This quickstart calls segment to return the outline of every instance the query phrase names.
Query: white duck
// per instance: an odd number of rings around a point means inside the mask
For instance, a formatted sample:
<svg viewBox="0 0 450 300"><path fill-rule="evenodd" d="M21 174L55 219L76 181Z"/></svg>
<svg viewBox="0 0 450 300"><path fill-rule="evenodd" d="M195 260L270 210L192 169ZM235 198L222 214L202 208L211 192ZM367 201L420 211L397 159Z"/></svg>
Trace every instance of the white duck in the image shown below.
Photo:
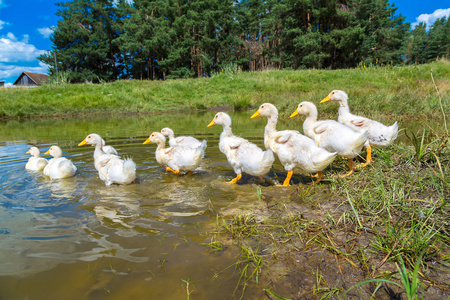
<svg viewBox="0 0 450 300"><path fill-rule="evenodd" d="M323 177L322 170L326 168L334 159L337 153L331 153L324 149L317 146L313 140L301 134L297 131L289 130L277 131L276 127L278 116L278 112L275 106L269 103L264 103L259 108L250 118L255 118L261 116L267 117L268 122L265 128L264 139L265 147L275 152L287 172L287 176L282 186L288 186L295 168L300 170L304 174L317 173L319 178L312 184L318 183Z"/></svg>
<svg viewBox="0 0 450 300"><path fill-rule="evenodd" d="M275 158L272 150L270 149L264 151L254 144L245 139L236 136L232 133L231 124L231 119L229 115L223 112L218 112L208 126L219 125L223 125L223 131L220 136L219 148L222 153L226 155L228 161L237 175L237 177L231 180L230 183L236 183L241 179L242 175L241 173L244 172L254 176L259 176L262 180L262 175L267 174L271 168Z"/></svg>
<svg viewBox="0 0 450 300"><path fill-rule="evenodd" d="M27 170L38 171L42 171L48 163L48 161L44 158L40 157L40 152L38 148L34 146L32 146L26 153L26 154L30 154L33 156L28 159L28 161L25 167Z"/></svg>
<svg viewBox="0 0 450 300"><path fill-rule="evenodd" d="M161 132L164 136L169 138L169 146L177 146L175 145L191 148L196 148L200 146L202 147L203 154L203 156L207 146L207 141L205 140L202 142L195 138L190 136L179 136L175 138L173 130L167 127L161 130Z"/></svg>
<svg viewBox="0 0 450 300"><path fill-rule="evenodd" d="M360 132L368 131L369 137L365 145L366 146L367 154L366 163L359 165L360 166L365 166L369 164L373 161L371 155L371 146L389 146L397 138L398 132L398 127L397 122L388 127L376 121L363 117L351 114L348 105L348 96L344 91L338 90L333 90L330 94L319 103L323 103L329 101L339 101L339 114L338 121Z"/></svg>
<svg viewBox="0 0 450 300"><path fill-rule="evenodd" d="M113 154L106 154L103 149L104 142L98 134L92 133L85 138L78 146L82 146L88 144L95 146L94 155L94 163L97 170L98 170L100 179L104 181L106 185L116 184L120 184L124 185L133 183L136 177L136 166L132 159L128 158L124 160Z"/></svg>
<svg viewBox="0 0 450 300"><path fill-rule="evenodd" d="M155 152L155 156L158 163L162 165L166 166L166 171L178 174L181 172L186 172L190 173L198 167L202 159L203 155L202 145L201 144L196 148L190 148L182 146L176 146L165 148L165 143L166 139L164 135L158 132L153 132L147 140L142 144L147 144L152 142L157 144L157 148Z"/></svg>
<svg viewBox="0 0 450 300"><path fill-rule="evenodd" d="M368 138L368 132L366 131L362 133L354 130L352 128L333 120L327 120L317 121L318 113L316 106L310 102L306 101L299 104L296 111L293 112L290 118L300 115L306 116L303 126L304 134L315 141L316 145L331 152L337 152L338 155L348 159L349 172L342 176L347 176L353 173L354 169L353 158L359 155Z"/></svg>
<svg viewBox="0 0 450 300"><path fill-rule="evenodd" d="M43 174L50 177L52 179L59 179L71 177L75 175L77 169L73 163L68 159L62 156L62 150L57 146L55 145L50 147L48 151L44 153L49 154L54 157L49 160L48 164L44 167Z"/></svg>

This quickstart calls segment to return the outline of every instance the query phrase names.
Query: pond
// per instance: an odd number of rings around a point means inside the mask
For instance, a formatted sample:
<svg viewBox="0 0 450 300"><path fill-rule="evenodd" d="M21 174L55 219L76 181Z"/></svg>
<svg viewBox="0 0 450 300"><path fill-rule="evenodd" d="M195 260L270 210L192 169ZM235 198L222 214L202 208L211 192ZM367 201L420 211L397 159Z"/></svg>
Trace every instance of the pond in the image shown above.
<svg viewBox="0 0 450 300"><path fill-rule="evenodd" d="M212 111L200 113L181 113L150 115L102 116L87 118L64 118L36 119L20 121L14 120L0 123L0 276L0 299L104 299L187 299L186 281L195 287L195 299L231 299L240 275L232 267L239 250L230 245L226 251L211 253L205 243L211 242L211 232L216 226L216 212L227 215L258 202L257 189L261 186L257 179L246 174L238 185L227 184L235 175L218 146L221 126L206 128L216 113ZM176 135L190 135L208 142L206 154L200 166L193 174L179 176L167 173L155 160L155 144L142 145L152 131L159 131L164 127L171 127ZM93 148L76 146L90 133L98 133L124 157L131 157L137 165L137 178L135 184L106 186L99 178L93 162ZM75 177L59 180L51 180L40 173L24 170L29 157L26 153L32 144L40 148L42 154L53 144L59 145L67 158L71 159L78 169ZM231 112L234 133L248 139L262 148L265 119L250 120L252 112ZM301 120L280 120L279 129L301 129ZM262 287L248 287L245 293L250 298L262 299ZM277 160L273 167L281 181L286 174ZM295 175L294 182L298 184L304 178ZM273 172L267 177L275 177Z"/></svg>

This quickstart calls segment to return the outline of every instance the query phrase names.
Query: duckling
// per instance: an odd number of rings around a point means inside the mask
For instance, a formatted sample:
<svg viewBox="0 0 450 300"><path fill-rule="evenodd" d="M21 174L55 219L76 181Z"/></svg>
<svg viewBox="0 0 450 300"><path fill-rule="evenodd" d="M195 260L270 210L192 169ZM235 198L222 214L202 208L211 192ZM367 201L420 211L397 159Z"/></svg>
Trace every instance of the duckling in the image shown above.
<svg viewBox="0 0 450 300"><path fill-rule="evenodd" d="M373 162L371 154L371 146L380 147L386 147L393 143L398 134L398 127L397 122L390 126L389 127L376 121L363 117L351 114L348 105L348 96L344 91L338 90L333 90L330 94L319 103L323 103L329 101L337 101L339 104L339 114L338 121L343 124L348 126L357 131L362 132L368 131L369 137L365 145L367 152L366 162L357 166L363 167Z"/></svg>
<svg viewBox="0 0 450 300"><path fill-rule="evenodd" d="M102 138L98 134L92 133L85 138L78 146L82 146L88 144L95 146L94 155L94 164L99 173L100 179L104 181L106 185L117 184L125 185L133 183L136 177L136 165L132 159L128 158L124 160L113 154L106 154L103 149L104 144Z"/></svg>
<svg viewBox="0 0 450 300"><path fill-rule="evenodd" d="M202 159L203 155L203 149L201 144L196 148L190 148L182 146L176 146L165 148L165 143L166 139L164 135L158 132L153 132L149 137L143 144L153 143L157 143L157 148L155 152L155 156L158 163L166 167L166 172L171 172L175 174L180 174L180 172L186 172L190 173L198 167Z"/></svg>
<svg viewBox="0 0 450 300"><path fill-rule="evenodd" d="M258 176L262 181L262 175L267 174L271 168L275 158L272 150L270 149L264 151L254 144L245 139L234 135L231 129L231 119L229 115L223 112L218 112L208 126L219 125L223 125L223 131L220 136L219 149L223 154L225 154L229 163L233 168L237 176L228 183L236 183L241 179L242 175L241 173L244 172L254 176Z"/></svg>
<svg viewBox="0 0 450 300"><path fill-rule="evenodd" d="M262 116L267 117L268 122L265 128L264 139L265 147L272 150L276 154L287 172L287 176L282 186L288 186L294 169L299 169L302 174L318 173L318 179L312 183L317 184L324 176L321 171L324 169L333 161L337 154L336 152L331 153L324 149L317 146L313 140L301 134L297 131L290 130L278 131L276 129L278 115L278 111L274 105L269 103L264 103L259 108L251 117L251 119Z"/></svg>
<svg viewBox="0 0 450 300"><path fill-rule="evenodd" d="M62 151L60 147L55 145L50 147L48 151L44 154L49 154L54 157L49 160L48 164L44 167L43 174L50 177L52 179L59 179L71 177L75 175L77 169L73 163L68 159L62 156Z"/></svg>
<svg viewBox="0 0 450 300"><path fill-rule="evenodd" d="M26 154L30 154L33 156L28 159L28 161L25 167L27 170L37 171L41 171L47 166L48 162L45 158L40 157L40 152L38 148L34 146L32 146L26 153Z"/></svg>
<svg viewBox="0 0 450 300"><path fill-rule="evenodd" d="M305 115L306 118L303 124L303 128L304 134L315 141L316 145L331 152L336 152L340 156L348 159L349 172L341 176L342 177L352 174L354 170L353 158L360 154L362 149L368 138L368 131L361 133L345 125L333 120L327 120L317 121L318 113L316 106L313 103L306 101L299 103L296 111L293 112L290 118L300 115Z"/></svg>

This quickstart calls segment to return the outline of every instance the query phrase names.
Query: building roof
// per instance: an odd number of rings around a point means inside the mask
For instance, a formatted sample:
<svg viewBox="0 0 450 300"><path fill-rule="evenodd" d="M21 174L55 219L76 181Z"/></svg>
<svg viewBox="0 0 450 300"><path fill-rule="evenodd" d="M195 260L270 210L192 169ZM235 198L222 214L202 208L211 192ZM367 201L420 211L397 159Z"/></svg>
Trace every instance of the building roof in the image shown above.
<svg viewBox="0 0 450 300"><path fill-rule="evenodd" d="M48 81L48 75L44 74L33 73L29 72L23 72L14 83L14 85L19 82L20 78L25 75L29 77L36 85L42 85L47 79Z"/></svg>

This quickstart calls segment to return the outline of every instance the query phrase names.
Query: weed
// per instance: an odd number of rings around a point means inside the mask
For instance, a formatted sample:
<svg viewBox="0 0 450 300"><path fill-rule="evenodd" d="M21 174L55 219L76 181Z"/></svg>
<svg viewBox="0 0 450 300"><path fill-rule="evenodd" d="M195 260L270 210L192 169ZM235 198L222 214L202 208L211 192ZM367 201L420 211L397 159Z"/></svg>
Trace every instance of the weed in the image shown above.
<svg viewBox="0 0 450 300"><path fill-rule="evenodd" d="M181 285L186 288L187 300L191 299L190 298L191 293L192 294L194 290L190 290L190 285L192 285L196 282L191 282L188 278L187 280L181 279L181 281L185 284Z"/></svg>
<svg viewBox="0 0 450 300"><path fill-rule="evenodd" d="M257 284L259 281L259 276L261 272L262 259L257 255L258 250L254 250L249 247L247 247L240 245L241 251L240 255L245 259L240 260L235 263L235 269L240 269L240 276L234 291L232 295L235 295L241 283L243 286L241 297L241 299L244 295L246 286L250 280L254 279Z"/></svg>
<svg viewBox="0 0 450 300"><path fill-rule="evenodd" d="M324 299L329 299L334 298L332 297L342 291L338 288L330 288L326 282L323 278L323 276L319 269L318 268L315 274L316 279L316 283L311 293L314 295L322 294L320 298L321 300Z"/></svg>
<svg viewBox="0 0 450 300"><path fill-rule="evenodd" d="M212 237L210 243L201 243L204 245L210 246L209 247L210 252L214 253L216 252L223 251L223 244L219 241L214 238L216 237Z"/></svg>
<svg viewBox="0 0 450 300"><path fill-rule="evenodd" d="M259 201L260 200L261 202L262 198L262 191L260 186L259 185L256 189L257 193L257 197Z"/></svg>
<svg viewBox="0 0 450 300"><path fill-rule="evenodd" d="M269 294L277 298L277 299L284 300L289 300L291 299L285 298L276 294L270 290L268 289L263 289L263 291L267 294Z"/></svg>
<svg viewBox="0 0 450 300"><path fill-rule="evenodd" d="M342 298L351 290L365 284L374 282L381 283L387 283L395 285L403 289L406 295L408 300L414 300L418 298L419 276L419 271L422 261L423 256L426 250L425 248L415 263L413 271L411 272L408 271L402 258L400 254L396 256L397 260L396 265L400 276L400 280L402 284L400 284L394 281L386 279L373 279L364 281L352 287L343 293ZM395 274L394 273L388 274L388 278ZM374 293L379 289L377 288Z"/></svg>

